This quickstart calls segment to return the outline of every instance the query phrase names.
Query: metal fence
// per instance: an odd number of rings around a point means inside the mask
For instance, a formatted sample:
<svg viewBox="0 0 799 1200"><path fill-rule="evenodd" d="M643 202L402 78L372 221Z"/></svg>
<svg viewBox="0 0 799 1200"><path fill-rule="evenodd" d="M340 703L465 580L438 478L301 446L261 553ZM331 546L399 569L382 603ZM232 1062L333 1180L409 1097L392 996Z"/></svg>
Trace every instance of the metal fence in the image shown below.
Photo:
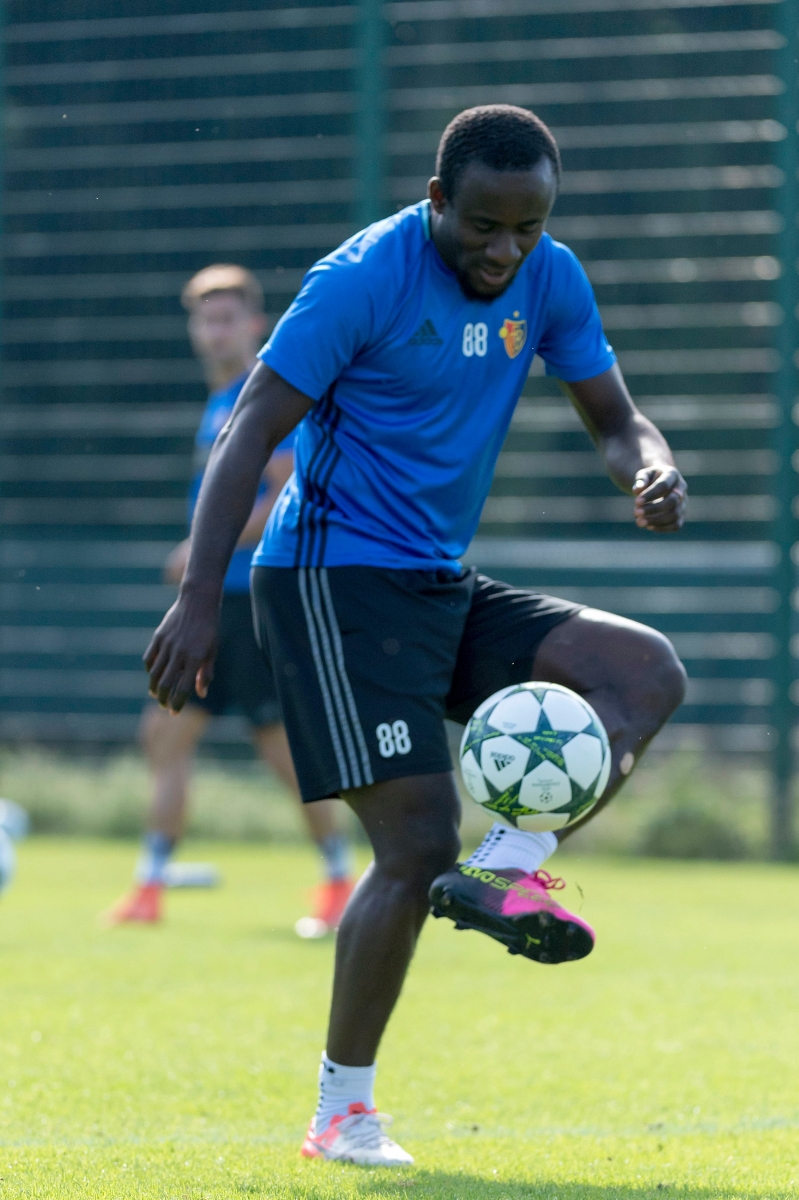
<svg viewBox="0 0 799 1200"><path fill-rule="evenodd" d="M361 225L423 196L442 126L464 106L502 100L532 107L551 125L562 147L566 177L549 229L576 250L593 281L609 335L639 405L667 432L691 488L690 523L678 538L658 540L631 526L629 500L615 492L567 403L535 367L518 410L471 558L491 572L645 620L670 634L690 673L689 699L661 741L771 756L776 779L775 843L789 843L787 792L794 721L791 597L793 582L797 304L797 0L671 0L404 0L394 3L264 5L130 0L118 18L97 0L66 6L47 0L11 0L5 33L5 357L0 415L3 543L0 644L0 739L123 743L133 737L144 690L138 656L172 593L158 581L165 552L183 533L192 437L204 395L176 297L185 278L208 261L241 261L259 273L275 317L287 306L308 264ZM240 736L223 722L218 739Z"/></svg>

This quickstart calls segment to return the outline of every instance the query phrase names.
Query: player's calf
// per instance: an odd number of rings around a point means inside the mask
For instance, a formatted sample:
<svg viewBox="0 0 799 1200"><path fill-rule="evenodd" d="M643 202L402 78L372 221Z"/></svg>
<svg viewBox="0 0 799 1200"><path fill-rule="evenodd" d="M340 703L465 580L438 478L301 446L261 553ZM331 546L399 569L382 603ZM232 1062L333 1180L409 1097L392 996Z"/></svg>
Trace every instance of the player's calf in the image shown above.
<svg viewBox="0 0 799 1200"><path fill-rule="evenodd" d="M436 875L450 867L457 859L459 802L451 772L389 780L348 794L346 798L364 825L374 851L374 862L359 882L343 917L336 942L336 965L327 1052L336 1064L374 1064L380 1038L398 997L421 929L429 910L427 892ZM362 1100L361 1096L349 1094L342 1097L346 1102ZM346 1115L346 1105L337 1111Z"/></svg>

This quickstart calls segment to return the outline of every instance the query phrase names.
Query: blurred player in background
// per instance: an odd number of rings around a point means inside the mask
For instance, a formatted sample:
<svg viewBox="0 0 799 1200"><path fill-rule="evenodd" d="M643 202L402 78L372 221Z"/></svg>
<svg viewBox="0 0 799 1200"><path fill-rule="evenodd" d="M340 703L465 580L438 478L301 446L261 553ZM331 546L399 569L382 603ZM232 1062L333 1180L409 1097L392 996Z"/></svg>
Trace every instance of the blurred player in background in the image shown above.
<svg viewBox="0 0 799 1200"><path fill-rule="evenodd" d="M110 923L159 921L162 914L163 890L169 879L170 860L184 832L193 753L211 718L234 710L245 714L250 724L253 743L260 757L297 797L297 783L272 672L255 640L249 590L250 561L274 502L293 471L294 432L277 445L266 466L251 515L243 530L226 575L220 618L218 655L214 677L204 697L195 694L180 714L173 715L152 704L143 713L142 738L152 777L152 796L142 854L136 872L137 886L107 914ZM190 516L194 511L208 455L221 428L225 425L267 332L262 289L253 274L238 265L213 265L202 270L188 282L182 294L193 349L202 362L210 394L196 439L196 470L190 494ZM327 877L316 893L314 914L297 922L300 936L320 936L337 926L351 889L349 848L336 810L342 802L331 800L301 808L310 833L323 855ZM165 579L172 584L181 583L188 555L188 539L179 544L166 561Z"/></svg>

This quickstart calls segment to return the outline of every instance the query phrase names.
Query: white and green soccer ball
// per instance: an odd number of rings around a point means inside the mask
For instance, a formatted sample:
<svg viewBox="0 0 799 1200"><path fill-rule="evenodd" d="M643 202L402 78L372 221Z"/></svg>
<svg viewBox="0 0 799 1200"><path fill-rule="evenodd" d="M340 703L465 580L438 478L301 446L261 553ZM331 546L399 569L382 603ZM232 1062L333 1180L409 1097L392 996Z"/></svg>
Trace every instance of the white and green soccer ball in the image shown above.
<svg viewBox="0 0 799 1200"><path fill-rule="evenodd" d="M592 809L607 787L611 766L611 754L606 731L597 714L583 698L564 686L541 682L528 682L503 688L481 704L465 727L460 750L460 764L465 786L476 803L521 829L537 832L554 831L574 823Z"/></svg>

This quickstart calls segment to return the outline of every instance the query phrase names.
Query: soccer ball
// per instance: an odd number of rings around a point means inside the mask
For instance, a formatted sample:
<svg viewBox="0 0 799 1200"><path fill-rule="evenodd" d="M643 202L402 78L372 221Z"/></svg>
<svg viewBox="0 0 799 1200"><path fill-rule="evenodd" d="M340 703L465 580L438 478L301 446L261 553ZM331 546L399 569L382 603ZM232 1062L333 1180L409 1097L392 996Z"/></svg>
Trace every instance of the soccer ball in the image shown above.
<svg viewBox="0 0 799 1200"><path fill-rule="evenodd" d="M465 786L476 803L522 829L535 832L554 831L576 822L596 804L607 786L612 763L607 733L596 713L586 701L566 687L551 683L527 682L499 690L479 706L465 728L460 749L460 765Z"/></svg>
<svg viewBox="0 0 799 1200"><path fill-rule="evenodd" d="M0 893L2 893L12 880L15 871L16 859L13 843L4 829L0 826Z"/></svg>

